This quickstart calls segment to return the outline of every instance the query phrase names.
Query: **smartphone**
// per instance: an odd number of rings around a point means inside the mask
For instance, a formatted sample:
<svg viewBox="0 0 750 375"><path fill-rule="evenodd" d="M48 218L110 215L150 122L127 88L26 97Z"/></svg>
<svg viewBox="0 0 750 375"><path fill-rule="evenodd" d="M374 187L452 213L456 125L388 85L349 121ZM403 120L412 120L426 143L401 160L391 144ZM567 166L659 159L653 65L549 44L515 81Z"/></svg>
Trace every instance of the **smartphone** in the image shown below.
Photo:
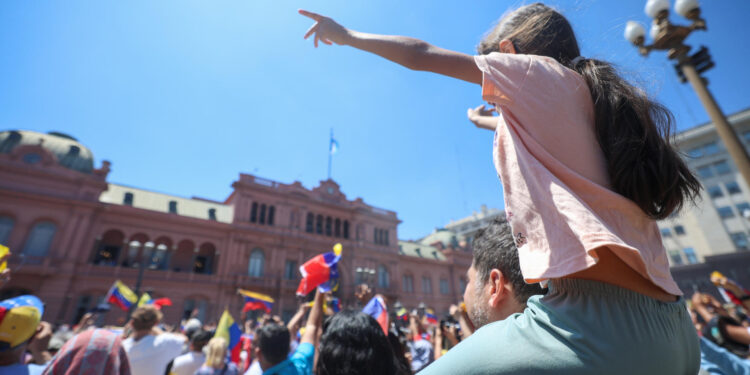
<svg viewBox="0 0 750 375"><path fill-rule="evenodd" d="M0 259L9 253L9 248L5 246L1 245L0 246ZM0 263L0 272L4 271L7 267L7 261L2 261L4 262Z"/></svg>

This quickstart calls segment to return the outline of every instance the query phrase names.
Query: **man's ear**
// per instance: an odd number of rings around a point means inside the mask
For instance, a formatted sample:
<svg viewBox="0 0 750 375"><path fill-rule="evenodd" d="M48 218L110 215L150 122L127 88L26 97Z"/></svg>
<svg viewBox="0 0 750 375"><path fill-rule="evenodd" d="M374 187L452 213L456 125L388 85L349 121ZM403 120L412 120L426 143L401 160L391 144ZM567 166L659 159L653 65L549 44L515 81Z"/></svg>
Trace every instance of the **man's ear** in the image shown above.
<svg viewBox="0 0 750 375"><path fill-rule="evenodd" d="M489 276L490 292L489 303L492 307L496 307L509 296L511 291L508 289L507 280L499 269L492 269Z"/></svg>
<svg viewBox="0 0 750 375"><path fill-rule="evenodd" d="M500 41L499 46L500 52L505 53L516 54L517 52L514 45L512 41L508 39L502 39L504 40Z"/></svg>

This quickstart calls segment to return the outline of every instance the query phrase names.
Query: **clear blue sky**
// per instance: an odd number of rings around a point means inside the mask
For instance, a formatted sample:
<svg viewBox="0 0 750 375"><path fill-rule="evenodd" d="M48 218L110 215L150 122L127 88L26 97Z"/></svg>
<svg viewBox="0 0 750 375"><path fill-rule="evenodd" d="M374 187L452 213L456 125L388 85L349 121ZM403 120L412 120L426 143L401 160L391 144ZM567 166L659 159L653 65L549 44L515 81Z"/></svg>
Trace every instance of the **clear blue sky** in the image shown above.
<svg viewBox="0 0 750 375"><path fill-rule="evenodd" d="M312 23L295 12L300 7L329 15L346 26L363 31L414 36L443 47L471 53L481 37L504 12L523 3L514 1L466 1L403 0L355 1L179 0L87 1L0 1L0 129L58 130L73 135L93 150L98 166L103 159L113 162L110 181L183 196L199 196L223 201L241 171L288 183L298 180L310 188L326 177L329 128L333 127L341 149L333 161L333 176L350 199L362 197L370 204L397 211L401 220L399 238L418 238L451 220L466 216L482 204L502 208L502 191L491 161L491 132L475 129L464 116L467 108L481 104L479 87L426 73L413 72L348 47L314 47L301 37ZM674 112L681 130L709 120L690 87L679 83L663 51L642 59L622 35L626 20L650 21L643 12L645 1L561 0L549 2L568 16L577 32L583 55L613 61ZM750 2L738 1L704 1L703 11L709 30L692 35L691 45L708 44L718 66L707 74L710 87L727 114L750 107L750 80L748 48Z"/></svg>

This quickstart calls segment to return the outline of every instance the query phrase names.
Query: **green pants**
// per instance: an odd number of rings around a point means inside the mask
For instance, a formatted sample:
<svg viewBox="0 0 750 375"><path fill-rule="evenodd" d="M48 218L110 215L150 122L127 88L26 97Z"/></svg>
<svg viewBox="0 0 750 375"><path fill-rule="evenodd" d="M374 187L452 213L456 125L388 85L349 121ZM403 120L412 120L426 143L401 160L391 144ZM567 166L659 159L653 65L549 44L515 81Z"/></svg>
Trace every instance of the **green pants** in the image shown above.
<svg viewBox="0 0 750 375"><path fill-rule="evenodd" d="M683 301L666 303L610 284L585 280L561 279L551 281L548 295L531 297L524 312L484 326L420 373L420 375L447 374L627 374L692 375L698 373L700 358L698 338Z"/></svg>

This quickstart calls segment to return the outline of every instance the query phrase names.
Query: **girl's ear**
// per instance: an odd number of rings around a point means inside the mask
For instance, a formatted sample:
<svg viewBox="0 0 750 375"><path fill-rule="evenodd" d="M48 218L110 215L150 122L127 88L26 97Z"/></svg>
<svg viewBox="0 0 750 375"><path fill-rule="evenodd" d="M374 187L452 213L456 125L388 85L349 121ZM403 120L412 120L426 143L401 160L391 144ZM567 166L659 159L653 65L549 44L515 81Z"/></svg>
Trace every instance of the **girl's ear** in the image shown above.
<svg viewBox="0 0 750 375"><path fill-rule="evenodd" d="M499 48L500 52L505 53L517 54L516 53L515 47L512 41L508 39L503 39L499 44Z"/></svg>

